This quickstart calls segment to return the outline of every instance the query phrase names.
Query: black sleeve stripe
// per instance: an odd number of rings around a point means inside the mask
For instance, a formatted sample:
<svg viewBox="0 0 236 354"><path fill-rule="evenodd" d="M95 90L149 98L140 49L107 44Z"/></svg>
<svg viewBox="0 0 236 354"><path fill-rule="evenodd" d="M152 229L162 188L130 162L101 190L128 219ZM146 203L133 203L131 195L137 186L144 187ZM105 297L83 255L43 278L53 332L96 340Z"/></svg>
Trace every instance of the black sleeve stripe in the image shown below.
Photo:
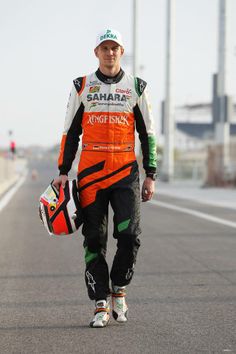
<svg viewBox="0 0 236 354"><path fill-rule="evenodd" d="M60 173L63 174L67 174L70 170L78 148L79 141L79 137L82 133L82 119L84 111L84 107L83 103L81 103L74 117L71 125L67 133L65 145L64 150L63 162L61 166L59 166Z"/></svg>
<svg viewBox="0 0 236 354"><path fill-rule="evenodd" d="M138 95L140 97L144 91L147 85L147 84L148 83L143 80L137 77L135 79L135 88Z"/></svg>
<svg viewBox="0 0 236 354"><path fill-rule="evenodd" d="M84 88L85 82L86 77L80 77L74 80L73 81L75 88L78 94L80 95Z"/></svg>

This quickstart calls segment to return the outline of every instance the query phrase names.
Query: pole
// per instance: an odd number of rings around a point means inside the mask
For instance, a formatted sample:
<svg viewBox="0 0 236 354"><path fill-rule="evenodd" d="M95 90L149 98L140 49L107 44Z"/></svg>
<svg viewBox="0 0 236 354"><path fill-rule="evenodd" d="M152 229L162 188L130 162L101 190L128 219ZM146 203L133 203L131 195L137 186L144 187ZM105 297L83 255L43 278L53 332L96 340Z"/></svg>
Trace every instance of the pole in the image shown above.
<svg viewBox="0 0 236 354"><path fill-rule="evenodd" d="M138 61L137 57L137 26L138 8L138 0L133 0L133 76L136 76L137 74Z"/></svg>
<svg viewBox="0 0 236 354"><path fill-rule="evenodd" d="M175 0L167 0L167 12L166 51L166 86L164 110L164 132L165 138L163 160L163 170L162 177L164 181L169 181L173 178L174 172L174 110L173 87L173 61L174 63L173 54L174 45L175 37L174 39L175 31L174 24L175 4Z"/></svg>
<svg viewBox="0 0 236 354"><path fill-rule="evenodd" d="M219 122L216 123L215 138L217 145L220 145L222 150L222 156L220 166L221 173L222 177L229 164L229 152L230 130L229 114L227 113L226 104L228 92L228 37L229 33L228 28L228 0L219 0L219 11L218 34L218 79L219 111Z"/></svg>
<svg viewBox="0 0 236 354"><path fill-rule="evenodd" d="M228 70L228 60L227 56L228 52L228 39L227 16L228 18L227 9L228 11L227 4L227 0L219 0L219 23L218 46L218 67L219 89L219 96L221 100L220 109L220 121L221 123L225 122L225 114L224 101L223 97L227 94L228 86L227 78Z"/></svg>

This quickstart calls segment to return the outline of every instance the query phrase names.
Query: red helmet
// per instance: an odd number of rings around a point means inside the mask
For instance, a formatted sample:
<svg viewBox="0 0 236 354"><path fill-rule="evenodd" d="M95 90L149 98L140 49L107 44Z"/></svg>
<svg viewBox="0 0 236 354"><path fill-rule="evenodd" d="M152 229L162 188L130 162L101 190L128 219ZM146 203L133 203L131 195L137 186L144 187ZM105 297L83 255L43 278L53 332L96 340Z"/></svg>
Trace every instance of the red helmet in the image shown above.
<svg viewBox="0 0 236 354"><path fill-rule="evenodd" d="M44 193L40 196L39 214L42 222L50 235L67 235L75 232L83 222L82 217L82 213L78 197L78 192L76 184L76 180L67 181L64 188L61 185L59 192L52 183L48 186Z"/></svg>

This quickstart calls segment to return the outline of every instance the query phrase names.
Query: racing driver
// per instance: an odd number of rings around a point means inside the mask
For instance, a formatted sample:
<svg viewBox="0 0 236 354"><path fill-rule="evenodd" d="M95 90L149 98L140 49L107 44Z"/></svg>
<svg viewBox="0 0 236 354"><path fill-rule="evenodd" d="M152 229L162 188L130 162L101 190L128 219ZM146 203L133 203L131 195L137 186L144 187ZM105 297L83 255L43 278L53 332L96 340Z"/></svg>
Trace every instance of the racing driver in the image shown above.
<svg viewBox="0 0 236 354"><path fill-rule="evenodd" d="M84 222L82 230L84 237L85 261L86 265L85 278L89 298L95 301L95 310L93 319L90 323L90 327L104 327L108 324L110 317L109 295L112 299L112 316L118 322L122 323L127 321L126 286L130 283L133 276L137 253L140 245L140 191L138 166L135 155L135 128L139 136L143 157L143 167L146 173L141 192L143 202L149 201L153 197L156 172L156 149L153 119L148 98L147 83L138 77L134 77L124 72L120 65L124 50L121 34L113 29L106 29L98 34L94 51L99 63L97 71L87 76L79 77L74 80L69 99L58 161L59 175L53 182L58 189L60 185L64 186L77 151L81 134L82 136L82 149L78 169L78 187L81 205L83 210ZM117 247L110 273L106 260L108 217L108 208L109 202L114 212L114 237L117 241ZM109 284L111 278L111 289Z"/></svg>

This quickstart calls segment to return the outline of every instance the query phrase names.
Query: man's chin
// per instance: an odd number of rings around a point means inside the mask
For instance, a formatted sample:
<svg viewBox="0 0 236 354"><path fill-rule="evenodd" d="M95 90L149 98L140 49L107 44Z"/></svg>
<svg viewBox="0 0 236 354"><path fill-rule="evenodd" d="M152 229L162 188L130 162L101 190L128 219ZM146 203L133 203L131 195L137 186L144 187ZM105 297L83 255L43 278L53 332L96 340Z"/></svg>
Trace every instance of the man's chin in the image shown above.
<svg viewBox="0 0 236 354"><path fill-rule="evenodd" d="M105 66L107 69L111 69L116 65L113 63L106 63Z"/></svg>

